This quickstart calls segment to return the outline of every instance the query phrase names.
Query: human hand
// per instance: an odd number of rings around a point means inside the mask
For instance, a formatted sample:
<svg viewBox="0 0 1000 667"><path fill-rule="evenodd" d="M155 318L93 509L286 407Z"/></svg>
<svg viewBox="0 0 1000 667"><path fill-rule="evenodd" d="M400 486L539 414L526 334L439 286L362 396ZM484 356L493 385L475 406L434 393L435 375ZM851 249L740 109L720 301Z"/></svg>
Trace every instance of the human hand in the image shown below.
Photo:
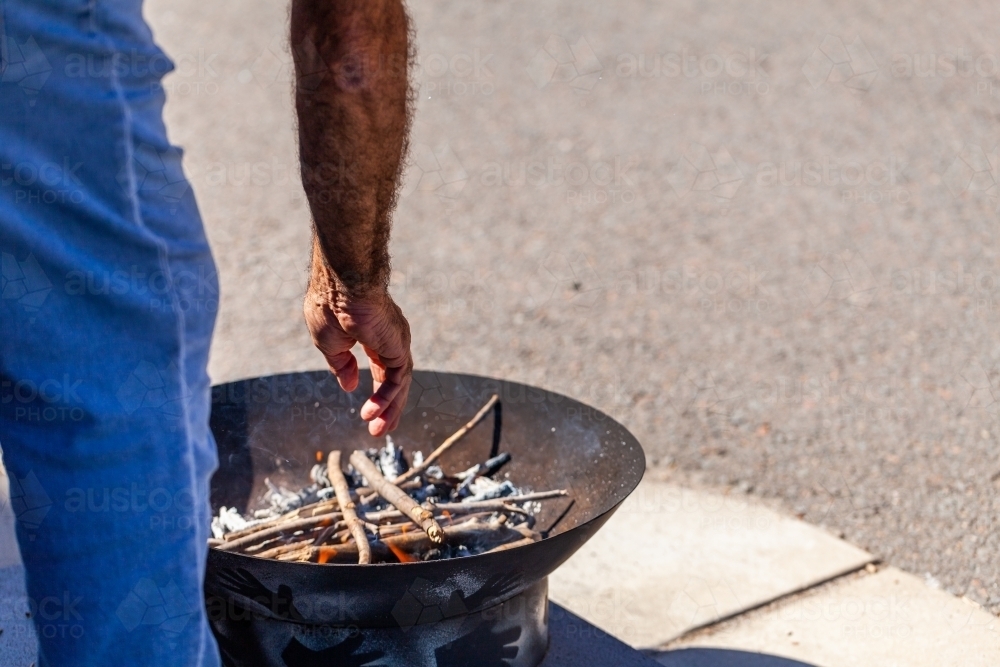
<svg viewBox="0 0 1000 667"><path fill-rule="evenodd" d="M358 387L359 373L357 361L351 351L355 343L361 343L369 359L374 382L374 392L362 407L360 417L369 423L369 432L374 436L383 436L397 427L407 400L413 365L410 349L410 332L407 320L386 290L379 289L361 294L351 294L321 265L315 263L304 303L304 316L315 345L323 353L332 372L345 391L353 391Z"/></svg>

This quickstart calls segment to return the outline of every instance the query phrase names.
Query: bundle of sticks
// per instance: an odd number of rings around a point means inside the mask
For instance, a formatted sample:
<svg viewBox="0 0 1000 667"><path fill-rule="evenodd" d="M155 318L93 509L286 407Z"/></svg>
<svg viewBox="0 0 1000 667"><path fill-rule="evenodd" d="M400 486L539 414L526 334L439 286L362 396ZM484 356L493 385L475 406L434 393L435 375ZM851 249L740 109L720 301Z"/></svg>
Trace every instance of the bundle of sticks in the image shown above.
<svg viewBox="0 0 1000 667"><path fill-rule="evenodd" d="M452 558L511 549L543 539L534 525L540 502L568 495L564 489L525 493L508 479L500 479L501 469L512 459L509 453L498 454L462 472L447 474L437 464L438 459L495 409L500 409L496 394L465 424L426 457L417 451L411 464L389 436L381 450L355 450L350 456L346 475L340 450L328 453L325 464L312 468L312 485L296 493L274 491L271 508L249 519L224 506L213 523L214 538L208 541L212 548L276 560L321 563L403 563Z"/></svg>

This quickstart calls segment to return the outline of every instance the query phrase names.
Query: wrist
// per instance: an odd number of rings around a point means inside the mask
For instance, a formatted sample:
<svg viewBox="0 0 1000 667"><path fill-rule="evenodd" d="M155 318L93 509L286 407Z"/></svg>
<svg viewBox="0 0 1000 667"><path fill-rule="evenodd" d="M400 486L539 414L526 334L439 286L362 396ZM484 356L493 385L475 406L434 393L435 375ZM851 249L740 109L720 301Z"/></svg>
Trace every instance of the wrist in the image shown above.
<svg viewBox="0 0 1000 667"><path fill-rule="evenodd" d="M308 290L313 294L320 297L329 304L352 302L366 302L377 301L384 297L388 297L388 278L367 276L360 272L350 270L336 271L327 262L318 242L314 242Z"/></svg>

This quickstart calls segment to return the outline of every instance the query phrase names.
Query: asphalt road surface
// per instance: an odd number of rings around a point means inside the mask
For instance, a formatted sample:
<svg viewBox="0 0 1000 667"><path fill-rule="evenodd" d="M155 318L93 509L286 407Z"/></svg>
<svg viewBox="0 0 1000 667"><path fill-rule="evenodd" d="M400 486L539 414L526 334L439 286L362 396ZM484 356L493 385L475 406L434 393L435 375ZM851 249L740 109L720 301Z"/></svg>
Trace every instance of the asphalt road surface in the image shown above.
<svg viewBox="0 0 1000 667"><path fill-rule="evenodd" d="M393 235L394 293L411 322L417 366L500 376L570 394L610 413L637 433L658 476L764 498L902 567L1000 612L1000 456L1000 282L997 183L1000 179L1000 5L986 2L812 2L792 8L759 1L412 3L420 59L413 153ZM180 66L167 82L172 140L181 145L217 257L223 289L211 370L216 381L323 365L300 321L310 224L296 170L285 2L210 2L149 0L147 11L160 41Z"/></svg>

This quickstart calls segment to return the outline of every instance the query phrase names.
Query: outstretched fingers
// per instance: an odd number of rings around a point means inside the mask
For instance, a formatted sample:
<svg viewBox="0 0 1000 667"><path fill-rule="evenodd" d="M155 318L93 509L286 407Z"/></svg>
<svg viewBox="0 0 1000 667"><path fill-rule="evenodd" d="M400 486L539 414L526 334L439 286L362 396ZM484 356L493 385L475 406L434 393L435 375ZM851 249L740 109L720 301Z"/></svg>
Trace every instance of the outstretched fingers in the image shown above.
<svg viewBox="0 0 1000 667"><path fill-rule="evenodd" d="M397 427L406 403L412 378L412 362L408 353L400 366L384 366L380 359L372 358L372 369L374 380L374 392L361 409L361 416L363 420L371 422L369 426L370 433L375 436L381 436Z"/></svg>
<svg viewBox="0 0 1000 667"><path fill-rule="evenodd" d="M336 377L341 387L346 391L351 392L355 390L359 383L359 369L357 360L352 352L348 351L331 355L326 357L330 370Z"/></svg>

